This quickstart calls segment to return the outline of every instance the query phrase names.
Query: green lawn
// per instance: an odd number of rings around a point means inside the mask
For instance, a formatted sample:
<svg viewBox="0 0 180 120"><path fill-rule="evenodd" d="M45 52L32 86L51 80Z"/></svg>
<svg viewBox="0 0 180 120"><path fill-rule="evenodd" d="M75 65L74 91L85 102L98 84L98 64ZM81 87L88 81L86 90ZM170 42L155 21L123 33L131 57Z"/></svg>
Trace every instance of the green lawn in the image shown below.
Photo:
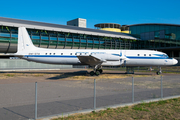
<svg viewBox="0 0 180 120"><path fill-rule="evenodd" d="M136 105L132 106L122 107L114 109L108 108L107 110L103 110L98 112L94 112L87 114L80 114L72 116L64 117L52 120L92 120L96 119L101 120L131 120L135 119L140 120L180 120L180 98L176 98L178 99L173 99L161 101L157 102L143 103Z"/></svg>

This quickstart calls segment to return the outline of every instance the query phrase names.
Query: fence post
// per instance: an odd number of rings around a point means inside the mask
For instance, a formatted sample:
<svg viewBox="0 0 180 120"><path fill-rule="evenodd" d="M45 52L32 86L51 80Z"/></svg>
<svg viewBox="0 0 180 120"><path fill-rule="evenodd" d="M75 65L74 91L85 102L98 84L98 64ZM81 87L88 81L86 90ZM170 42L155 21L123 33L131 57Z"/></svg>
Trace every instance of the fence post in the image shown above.
<svg viewBox="0 0 180 120"><path fill-rule="evenodd" d="M162 78L162 74L161 76L161 98L163 98L163 91Z"/></svg>
<svg viewBox="0 0 180 120"><path fill-rule="evenodd" d="M94 112L96 109L96 79L94 79Z"/></svg>
<svg viewBox="0 0 180 120"><path fill-rule="evenodd" d="M134 77L132 77L132 103L134 103Z"/></svg>
<svg viewBox="0 0 180 120"><path fill-rule="evenodd" d="M37 82L35 82L35 120L37 119Z"/></svg>

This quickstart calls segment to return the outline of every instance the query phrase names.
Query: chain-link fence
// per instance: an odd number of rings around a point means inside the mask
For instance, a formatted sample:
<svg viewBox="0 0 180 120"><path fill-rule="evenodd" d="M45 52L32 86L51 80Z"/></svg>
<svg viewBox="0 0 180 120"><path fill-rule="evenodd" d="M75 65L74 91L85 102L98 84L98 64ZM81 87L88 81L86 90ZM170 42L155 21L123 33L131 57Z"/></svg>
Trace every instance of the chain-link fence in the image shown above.
<svg viewBox="0 0 180 120"><path fill-rule="evenodd" d="M30 119L35 119L44 117L48 116L69 114L73 112L84 111L88 110L92 111L100 108L109 107L115 105L125 104L142 101L155 99L159 98L160 99L165 97L172 96L180 95L180 74L168 74L170 75L156 76L158 75L153 76L137 75L133 77L125 77L113 79L99 79L95 80L90 78L85 80L55 80L46 82L30 83L0 84L0 116L1 120L14 119L23 119L21 120Z"/></svg>

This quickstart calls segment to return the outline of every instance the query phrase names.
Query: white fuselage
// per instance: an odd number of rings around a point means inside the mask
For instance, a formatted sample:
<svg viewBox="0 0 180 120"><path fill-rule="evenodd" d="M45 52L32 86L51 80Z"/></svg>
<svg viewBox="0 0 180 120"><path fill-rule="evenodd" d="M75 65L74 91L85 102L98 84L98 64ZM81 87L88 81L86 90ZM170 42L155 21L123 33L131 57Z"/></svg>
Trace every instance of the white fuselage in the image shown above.
<svg viewBox="0 0 180 120"><path fill-rule="evenodd" d="M125 64L123 65L130 66L160 66L173 65L177 64L177 60L172 58L169 58L165 53L156 51L148 50L107 50L77 49L51 49L39 48L34 46L30 37L25 27L19 27L18 30L18 51L13 55L20 57L29 61L40 62L38 63L57 64L66 64L75 65L79 64L80 65L101 66L119 66Z"/></svg>
<svg viewBox="0 0 180 120"><path fill-rule="evenodd" d="M43 63L52 64L67 64L75 65L79 64L81 65L85 63L81 63L77 56L84 56L95 55L104 60L104 62L100 65L105 66L119 66L124 64L125 63L121 63L121 54L123 53L126 58L127 58L126 62L126 66L160 66L173 65L177 63L177 60L176 60L172 58L168 58L166 54L162 52L155 51L149 50L98 50L80 49L50 49L38 48L35 50L33 50L29 52L24 53L24 57L21 58L26 60L31 61Z"/></svg>

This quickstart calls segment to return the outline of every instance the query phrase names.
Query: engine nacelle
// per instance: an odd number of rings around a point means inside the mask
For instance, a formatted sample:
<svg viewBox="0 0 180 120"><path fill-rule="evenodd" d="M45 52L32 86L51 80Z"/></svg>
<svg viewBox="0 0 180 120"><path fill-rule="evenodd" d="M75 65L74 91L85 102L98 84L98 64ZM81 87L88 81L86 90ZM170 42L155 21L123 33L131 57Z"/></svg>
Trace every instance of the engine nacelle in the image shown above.
<svg viewBox="0 0 180 120"><path fill-rule="evenodd" d="M119 61L120 60L120 56L118 56L110 54L94 54L96 55L91 55L97 58L102 60L103 61Z"/></svg>

